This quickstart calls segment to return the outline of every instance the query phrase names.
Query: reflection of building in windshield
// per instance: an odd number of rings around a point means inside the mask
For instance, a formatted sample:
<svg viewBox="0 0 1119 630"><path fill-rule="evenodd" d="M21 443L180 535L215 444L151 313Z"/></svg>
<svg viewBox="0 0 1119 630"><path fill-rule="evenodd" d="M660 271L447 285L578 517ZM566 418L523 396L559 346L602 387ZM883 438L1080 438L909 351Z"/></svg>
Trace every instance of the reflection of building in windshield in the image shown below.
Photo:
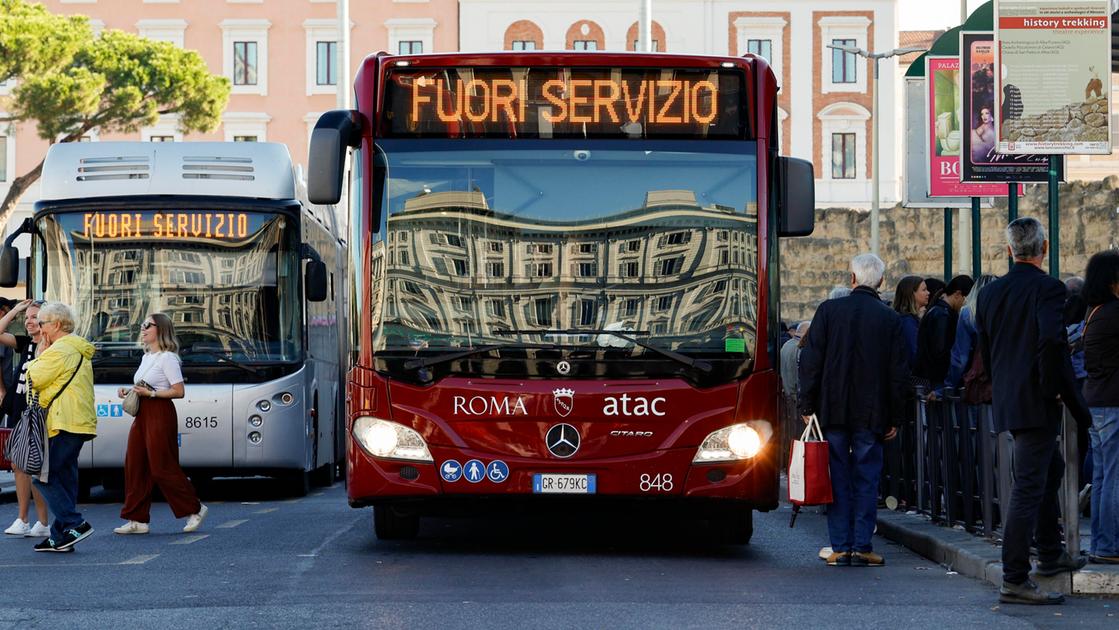
<svg viewBox="0 0 1119 630"><path fill-rule="evenodd" d="M164 312L172 319L181 342L185 345L201 342L213 349L228 349L253 353L245 344L270 337L261 328L265 320L262 314L265 309L275 310L274 300L265 300L262 291L275 288L274 257L249 254L242 245L210 241L196 249L179 246L173 248L104 239L98 241L94 250L86 244L77 244L77 266L75 293L80 310L89 315L88 335L93 341L126 342L137 340L143 320L151 312Z"/></svg>
<svg viewBox="0 0 1119 630"><path fill-rule="evenodd" d="M603 218L576 222L557 222L506 215L491 210L482 192L425 193L406 201L403 211L388 218L387 275L390 296L385 317L420 330L462 336L492 336L495 331L514 329L567 328L596 329L618 324L660 337L692 336L715 330L720 345L726 325L738 326L752 348L756 317L757 209L752 201L746 209L699 205L692 190L648 191L643 207Z"/></svg>

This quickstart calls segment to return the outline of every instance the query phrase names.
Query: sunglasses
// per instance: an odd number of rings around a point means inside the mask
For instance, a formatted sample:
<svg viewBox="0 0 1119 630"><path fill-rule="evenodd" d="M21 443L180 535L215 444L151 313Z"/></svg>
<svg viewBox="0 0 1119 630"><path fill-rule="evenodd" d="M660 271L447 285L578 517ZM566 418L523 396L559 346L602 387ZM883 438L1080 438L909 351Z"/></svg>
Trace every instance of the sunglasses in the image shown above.
<svg viewBox="0 0 1119 630"><path fill-rule="evenodd" d="M141 325L142 330L146 330L157 325L153 322L148 321L150 322L145 322Z"/></svg>

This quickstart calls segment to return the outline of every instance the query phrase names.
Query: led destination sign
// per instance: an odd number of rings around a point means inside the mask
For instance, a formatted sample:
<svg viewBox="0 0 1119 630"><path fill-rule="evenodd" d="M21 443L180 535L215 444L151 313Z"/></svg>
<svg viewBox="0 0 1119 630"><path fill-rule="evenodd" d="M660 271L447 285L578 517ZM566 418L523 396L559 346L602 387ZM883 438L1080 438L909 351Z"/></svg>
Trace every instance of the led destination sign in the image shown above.
<svg viewBox="0 0 1119 630"><path fill-rule="evenodd" d="M389 136L536 137L743 137L746 110L742 71L735 70L520 68L435 69L392 72L386 91L385 125Z"/></svg>
<svg viewBox="0 0 1119 630"><path fill-rule="evenodd" d="M84 213L82 221L83 237L88 238L120 238L129 239L150 238L173 239L244 239L252 233L250 227L251 219L249 213L239 212L173 211L156 212L105 211Z"/></svg>

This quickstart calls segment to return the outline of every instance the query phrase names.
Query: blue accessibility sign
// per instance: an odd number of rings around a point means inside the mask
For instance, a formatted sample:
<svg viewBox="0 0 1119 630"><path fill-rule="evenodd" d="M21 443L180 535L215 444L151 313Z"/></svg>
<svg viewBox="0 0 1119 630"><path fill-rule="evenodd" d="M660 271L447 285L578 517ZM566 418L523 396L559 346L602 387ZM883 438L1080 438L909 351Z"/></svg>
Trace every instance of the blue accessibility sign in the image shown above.
<svg viewBox="0 0 1119 630"><path fill-rule="evenodd" d="M96 404L96 413L97 417L109 417L110 413L110 404Z"/></svg>
<svg viewBox="0 0 1119 630"><path fill-rule="evenodd" d="M100 403L96 405L96 413L97 417L113 417L115 418L124 416L123 408L121 404Z"/></svg>
<svg viewBox="0 0 1119 630"><path fill-rule="evenodd" d="M488 465L487 472L487 476L493 483L501 483L507 480L509 475L509 469L506 463L500 460L495 460Z"/></svg>
<svg viewBox="0 0 1119 630"><path fill-rule="evenodd" d="M485 465L479 460L474 459L466 462L464 466L464 473L467 480L471 483L478 483L486 478L487 470Z"/></svg>
<svg viewBox="0 0 1119 630"><path fill-rule="evenodd" d="M440 468L440 474L443 480L450 483L457 482L462 476L462 467L457 460L446 460Z"/></svg>

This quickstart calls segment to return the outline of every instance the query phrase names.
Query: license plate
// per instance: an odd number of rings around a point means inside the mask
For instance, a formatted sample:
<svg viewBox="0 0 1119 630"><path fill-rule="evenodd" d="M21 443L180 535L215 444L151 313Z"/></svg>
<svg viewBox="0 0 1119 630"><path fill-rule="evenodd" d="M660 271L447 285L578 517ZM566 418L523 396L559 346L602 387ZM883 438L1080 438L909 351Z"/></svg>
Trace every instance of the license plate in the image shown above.
<svg viewBox="0 0 1119 630"><path fill-rule="evenodd" d="M596 494L596 474L544 474L538 473L533 475L533 492L545 494Z"/></svg>

